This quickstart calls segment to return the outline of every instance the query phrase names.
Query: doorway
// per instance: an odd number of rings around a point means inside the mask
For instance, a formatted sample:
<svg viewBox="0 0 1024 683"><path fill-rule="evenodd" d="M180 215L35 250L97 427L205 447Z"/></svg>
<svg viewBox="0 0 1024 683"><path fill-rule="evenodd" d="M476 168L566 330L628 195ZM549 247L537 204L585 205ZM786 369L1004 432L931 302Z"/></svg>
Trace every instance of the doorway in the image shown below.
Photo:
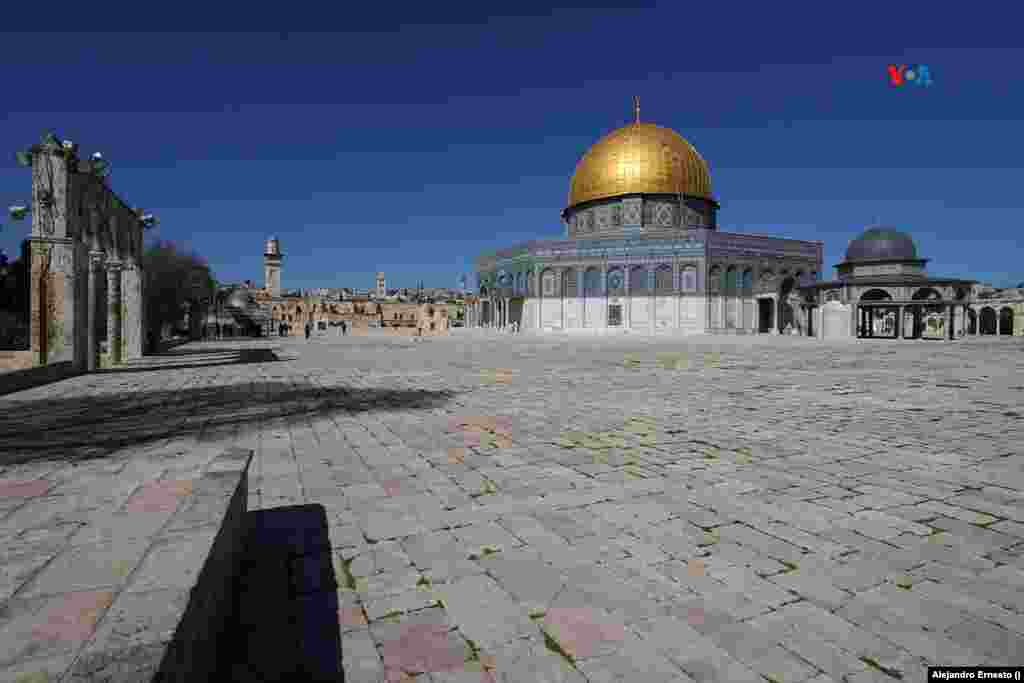
<svg viewBox="0 0 1024 683"><path fill-rule="evenodd" d="M758 329L759 333L769 333L773 326L773 315L774 309L772 300L768 298L758 299Z"/></svg>
<svg viewBox="0 0 1024 683"><path fill-rule="evenodd" d="M516 323L520 329L523 327L524 297L514 297L509 300L508 307L509 323Z"/></svg>

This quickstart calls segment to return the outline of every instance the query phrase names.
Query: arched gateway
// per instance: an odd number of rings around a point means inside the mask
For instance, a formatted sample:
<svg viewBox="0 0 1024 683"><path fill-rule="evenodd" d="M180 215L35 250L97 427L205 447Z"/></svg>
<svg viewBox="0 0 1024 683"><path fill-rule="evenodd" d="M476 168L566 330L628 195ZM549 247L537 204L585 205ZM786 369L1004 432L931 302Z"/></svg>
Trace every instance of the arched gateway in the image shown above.
<svg viewBox="0 0 1024 683"><path fill-rule="evenodd" d="M80 372L141 357L144 350L143 274L142 269L143 230L153 219L127 203L110 189L106 177L106 163L96 155L90 161L79 158L78 145L49 135L18 157L32 172L31 212L30 263L30 350L5 354L4 362L19 368L58 365L68 372Z"/></svg>

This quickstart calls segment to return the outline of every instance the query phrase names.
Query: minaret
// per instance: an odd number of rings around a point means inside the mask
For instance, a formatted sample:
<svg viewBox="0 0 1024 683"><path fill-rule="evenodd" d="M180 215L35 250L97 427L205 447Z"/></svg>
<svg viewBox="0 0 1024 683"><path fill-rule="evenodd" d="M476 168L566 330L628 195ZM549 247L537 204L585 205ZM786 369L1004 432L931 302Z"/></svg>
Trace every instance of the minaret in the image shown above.
<svg viewBox="0 0 1024 683"><path fill-rule="evenodd" d="M265 277L265 288L272 298L279 298L281 295L281 272L283 256L280 250L280 244L276 237L272 236L267 241L265 245L264 255Z"/></svg>
<svg viewBox="0 0 1024 683"><path fill-rule="evenodd" d="M378 298L382 298L386 297L385 277L383 272L378 272L376 275L376 295Z"/></svg>

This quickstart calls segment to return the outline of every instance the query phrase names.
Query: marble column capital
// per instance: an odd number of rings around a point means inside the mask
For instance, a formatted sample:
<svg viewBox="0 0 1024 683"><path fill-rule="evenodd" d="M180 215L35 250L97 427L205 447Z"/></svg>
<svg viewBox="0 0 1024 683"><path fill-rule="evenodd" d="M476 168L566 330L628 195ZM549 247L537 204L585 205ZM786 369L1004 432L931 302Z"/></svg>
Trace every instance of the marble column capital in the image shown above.
<svg viewBox="0 0 1024 683"><path fill-rule="evenodd" d="M106 269L111 272L116 272L121 270L124 266L124 262L118 259L114 258L108 258L106 261Z"/></svg>

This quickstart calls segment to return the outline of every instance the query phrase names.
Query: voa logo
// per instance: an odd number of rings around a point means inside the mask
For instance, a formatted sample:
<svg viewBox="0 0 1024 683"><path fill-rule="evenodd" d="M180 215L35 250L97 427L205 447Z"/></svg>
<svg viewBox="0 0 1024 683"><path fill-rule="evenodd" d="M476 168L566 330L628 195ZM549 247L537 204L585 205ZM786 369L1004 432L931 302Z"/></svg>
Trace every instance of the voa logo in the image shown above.
<svg viewBox="0 0 1024 683"><path fill-rule="evenodd" d="M887 69L890 85L894 87L898 87L905 84L914 85L921 87L927 87L933 84L930 68L926 64L904 65L888 64Z"/></svg>

